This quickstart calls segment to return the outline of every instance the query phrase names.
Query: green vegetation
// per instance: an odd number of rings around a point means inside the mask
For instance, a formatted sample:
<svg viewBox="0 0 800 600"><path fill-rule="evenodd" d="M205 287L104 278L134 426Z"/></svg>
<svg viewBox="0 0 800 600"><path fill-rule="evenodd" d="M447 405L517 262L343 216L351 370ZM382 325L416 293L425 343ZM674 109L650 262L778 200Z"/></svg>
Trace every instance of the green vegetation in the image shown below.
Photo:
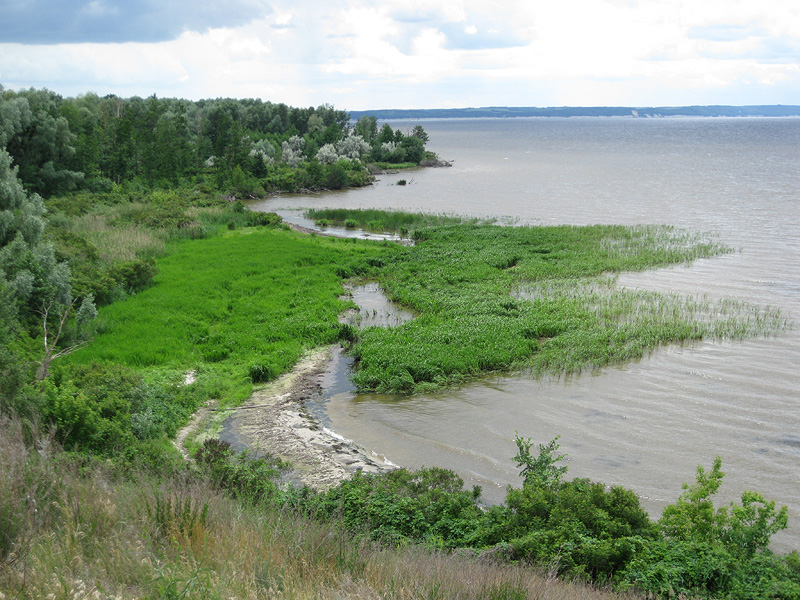
<svg viewBox="0 0 800 600"><path fill-rule="evenodd" d="M647 269L725 253L728 249L696 235L663 226L641 227L600 226L582 227L509 227L464 223L456 225L417 226L410 235L417 242L413 247L399 248L373 267L368 276L379 282L390 299L412 309L419 317L397 327L365 329L351 352L358 361L353 380L360 390L388 393L414 393L459 383L488 372L529 369L536 373L572 373L636 359L662 344L687 342L708 338L724 339L773 334L788 325L778 311L732 302L716 304L696 299L618 289L606 273ZM382 215L366 211L322 211L328 220L354 219L368 226L382 222ZM390 228L402 229L403 221L390 222Z"/></svg>
<svg viewBox="0 0 800 600"><path fill-rule="evenodd" d="M408 234L411 230L438 225L470 223L477 223L477 219L466 220L462 217L400 211L389 211L374 209L349 209L325 208L323 209L309 209L305 211L304 215L318 223L323 222L329 225L335 225L344 226L347 221L354 227L360 227L366 230L377 232L390 232Z"/></svg>
<svg viewBox="0 0 800 600"><path fill-rule="evenodd" d="M339 342L345 328L336 319L346 305L341 301L341 270L349 265L355 272L366 268L366 259L383 254L385 249L354 240L301 236L283 229L231 230L207 240L187 240L175 245L174 250L158 262L159 272L151 288L101 310L99 320L104 332L88 347L75 355L74 360L83 363L110 362L136 368L163 368L198 371L198 380L213 379L216 383L212 397L239 402L249 395L253 380L265 381L289 370L307 350Z"/></svg>
<svg viewBox="0 0 800 600"><path fill-rule="evenodd" d="M450 217L371 211L310 211L316 222L394 231L416 242L411 246L301 235L288 230L274 214L251 213L220 190L238 197L325 181L327 188L351 184L366 171L343 153L361 137L376 159L398 161L422 158L427 135L420 127L405 134L363 118L346 138L338 111L222 101L204 103L91 97L65 101L48 92L0 91L0 192L0 598L225 598L363 596L446 598L610 597L592 588L554 582L553 574L659 597L800 599L800 557L771 554L768 540L787 525L787 510L751 491L726 508L712 503L723 477L719 459L653 523L631 491L583 479L566 480L556 439L544 445L516 436L522 488L509 488L504 505L482 507L479 488L467 491L457 474L438 468L356 476L322 493L285 484L281 478L289 466L271 456L235 455L225 443L208 440L187 464L170 442L192 413L210 398L228 407L291 368L307 350L344 342L359 362L355 380L362 389L410 393L451 385L494 371L527 368L539 373L568 373L636 358L664 343L770 334L788 325L778 312L750 305L619 290L613 273L686 262L728 250L701 237L663 227L503 227ZM393 300L413 309L416 319L394 328L357 330L341 323L343 281L377 281ZM268 164L269 144L281 142L282 164ZM313 159L301 159L311 145L324 142Z"/></svg>
<svg viewBox="0 0 800 600"><path fill-rule="evenodd" d="M510 488L504 505L481 508L478 489L467 492L458 476L444 469L399 470L383 475L358 475L323 493L279 485L284 464L269 457L236 456L225 444L210 440L197 452L197 465L157 475L137 472L121 479L110 462L62 452L53 441L15 419L0 418L0 595L23 599L47 597L80 598L261 598L274 595L302 598L322 596L498 599L555 598L705 598L790 600L800 598L800 557L795 553L779 557L765 548L771 534L786 526L785 511L747 491L741 503L715 509L710 501L722 478L718 458L710 472L698 467L698 478L656 524L648 519L633 492L581 479L567 481L549 476L559 459L555 442L538 445L547 452L518 461L528 475L521 488ZM520 450L532 443L517 437Z"/></svg>
<svg viewBox="0 0 800 600"><path fill-rule="evenodd" d="M376 119L366 116L353 126L347 112L328 106L297 108L254 99L241 100L227 99L192 101L177 99L100 97L91 93L75 98L64 98L47 90L4 90L0 85L0 147L5 147L19 170L19 177L28 190L46 197L71 193L85 194L183 188L190 190L212 189L237 198L259 197L271 192L289 192L307 189L337 189L367 185L373 180L373 170L413 166L432 158L424 148L429 136L419 125L406 132L383 125L379 131Z"/></svg>

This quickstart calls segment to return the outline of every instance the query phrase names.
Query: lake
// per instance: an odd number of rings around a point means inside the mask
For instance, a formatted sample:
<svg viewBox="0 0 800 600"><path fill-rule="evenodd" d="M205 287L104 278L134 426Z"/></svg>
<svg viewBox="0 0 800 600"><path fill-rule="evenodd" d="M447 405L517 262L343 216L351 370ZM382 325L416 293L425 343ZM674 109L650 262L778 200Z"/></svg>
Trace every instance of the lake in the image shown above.
<svg viewBox="0 0 800 600"><path fill-rule="evenodd" d="M454 166L383 176L369 188L317 195L276 197L253 205L260 210L277 210L291 219L299 206L396 209L497 218L513 224L667 224L712 233L737 251L723 257L698 261L692 265L621 275L618 284L633 288L732 298L778 307L791 321L800 322L800 118L712 118L635 119L629 118L432 120L421 122L430 136L428 147ZM698 463L709 467L719 454L726 476L717 500L728 503L749 488L790 507L790 529L775 536L773 548L782 551L800 548L800 333L796 327L776 337L735 342L719 341L661 348L642 361L566 378L537 379L521 373L492 377L432 396L406 397L351 394L340 380L322 407L328 427L396 464L409 467L442 466L458 471L468 485L482 485L487 502L502 502L507 484L521 484L513 461L515 432L543 444L560 434L561 451L568 454L569 477L585 477L633 489L654 518L681 493L681 482L693 480ZM393 126L409 130L417 121L393 122ZM334 369L331 378L343 378L342 371ZM401 177L409 182L407 186L394 185Z"/></svg>

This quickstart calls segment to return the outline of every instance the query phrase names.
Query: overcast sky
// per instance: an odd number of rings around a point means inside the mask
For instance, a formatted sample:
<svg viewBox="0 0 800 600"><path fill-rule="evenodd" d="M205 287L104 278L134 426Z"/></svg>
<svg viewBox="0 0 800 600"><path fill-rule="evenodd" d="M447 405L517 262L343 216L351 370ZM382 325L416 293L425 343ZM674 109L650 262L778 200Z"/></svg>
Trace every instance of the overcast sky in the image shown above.
<svg viewBox="0 0 800 600"><path fill-rule="evenodd" d="M302 107L326 103L346 109L462 107L475 106L649 106L707 104L800 104L800 0L407 0L4 0L0 0L0 84L8 89L47 88L69 97L87 93L190 98L255 97Z"/></svg>

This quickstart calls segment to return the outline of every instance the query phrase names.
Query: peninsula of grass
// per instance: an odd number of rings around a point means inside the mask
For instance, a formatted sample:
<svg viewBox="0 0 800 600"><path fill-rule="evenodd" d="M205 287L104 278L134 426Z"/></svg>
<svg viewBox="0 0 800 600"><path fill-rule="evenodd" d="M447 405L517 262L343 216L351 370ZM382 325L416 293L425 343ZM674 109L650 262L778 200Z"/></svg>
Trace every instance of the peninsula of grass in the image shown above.
<svg viewBox="0 0 800 600"><path fill-rule="evenodd" d="M352 352L357 361L353 381L361 392L418 393L456 384L490 372L528 369L537 374L568 374L638 359L660 345L710 339L731 339L773 334L787 326L779 311L735 302L712 303L697 299L619 289L609 274L681 264L730 252L728 248L699 235L663 226L601 226L513 227L466 223L417 228L412 235L417 244L390 255L371 274L391 299L415 311L419 317L394 328L370 328L363 331ZM378 216L350 212L341 218L376 220Z"/></svg>

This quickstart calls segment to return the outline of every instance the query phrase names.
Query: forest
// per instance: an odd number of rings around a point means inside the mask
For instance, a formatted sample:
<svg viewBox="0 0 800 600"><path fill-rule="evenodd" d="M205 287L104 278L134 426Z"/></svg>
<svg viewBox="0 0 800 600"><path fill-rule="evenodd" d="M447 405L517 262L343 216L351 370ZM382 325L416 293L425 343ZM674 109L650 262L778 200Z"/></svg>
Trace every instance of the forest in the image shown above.
<svg viewBox="0 0 800 600"><path fill-rule="evenodd" d="M370 164L385 167L420 163L435 158L424 150L428 135L420 125L405 133L386 124L378 130L376 117L366 115L351 125L348 112L328 106L300 108L258 100L215 99L194 102L180 99L102 97L89 93L76 98L64 98L48 90L6 91L0 87L0 141L19 169L18 175L28 191L47 197L80 191L107 192L118 189L135 190L202 184L238 198L262 195L268 192L331 189L364 185L371 181Z"/></svg>
<svg viewBox="0 0 800 600"><path fill-rule="evenodd" d="M276 381L310 351L342 343L358 361L353 383L363 390L408 394L467 383L488 373L527 368L534 372L577 372L639 358L658 345L696 339L730 339L777 334L788 325L780 312L732 303L729 312L652 295L631 295L614 290L613 274L715 257L732 249L668 227L508 227L447 217L376 211L319 212L313 218L402 232L414 245L299 234L273 214L248 211L241 199L277 190L323 189L367 183L371 169L434 160L423 148L428 136L421 127L402 133L364 116L353 126L346 113L327 107L299 109L257 101L219 100L204 102L87 96L65 100L44 89L0 94L0 598L102 599L255 598L465 598L476 599L662 597L800 599L800 555L772 553L769 539L788 525L788 510L750 490L725 507L714 501L724 476L720 457L698 471L658 520L650 519L633 491L580 478L568 481L556 437L547 444L515 435L520 486L508 488L505 503L490 507L453 472L436 467L351 477L324 491L291 484L291 466L275 456L235 451L217 439L194 440L187 462L173 444L176 433L210 399L220 410L240 405L256 387ZM359 329L338 319L352 304L342 295L344 282L378 281L392 299L414 310L417 318L392 330Z"/></svg>

